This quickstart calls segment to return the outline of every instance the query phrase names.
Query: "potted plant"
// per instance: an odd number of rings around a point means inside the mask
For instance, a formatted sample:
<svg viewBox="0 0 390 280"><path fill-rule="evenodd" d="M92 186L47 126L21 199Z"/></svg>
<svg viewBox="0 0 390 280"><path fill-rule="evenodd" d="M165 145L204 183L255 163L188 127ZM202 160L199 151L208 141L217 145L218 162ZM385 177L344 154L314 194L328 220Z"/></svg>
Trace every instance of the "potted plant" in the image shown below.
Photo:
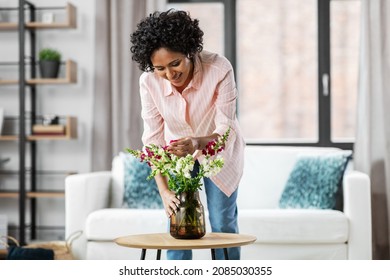
<svg viewBox="0 0 390 280"><path fill-rule="evenodd" d="M39 62L41 77L44 78L56 78L58 77L59 67L61 59L61 55L60 52L54 49L50 48L44 48L40 50L39 55Z"/></svg>

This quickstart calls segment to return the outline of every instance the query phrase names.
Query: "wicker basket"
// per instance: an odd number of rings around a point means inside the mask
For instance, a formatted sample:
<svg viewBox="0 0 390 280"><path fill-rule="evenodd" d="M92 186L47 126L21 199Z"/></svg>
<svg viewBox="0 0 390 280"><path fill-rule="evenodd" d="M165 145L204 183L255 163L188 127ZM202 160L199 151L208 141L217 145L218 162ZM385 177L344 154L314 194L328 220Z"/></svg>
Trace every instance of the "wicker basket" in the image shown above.
<svg viewBox="0 0 390 280"><path fill-rule="evenodd" d="M44 242L34 243L23 246L23 248L38 248L49 249L53 250L54 254L54 259L57 260L73 260L74 258L71 248L72 242L82 235L82 231L78 231L73 233L64 241L58 241ZM11 240L17 245L15 246L20 246L18 241L14 238L10 236L5 237Z"/></svg>

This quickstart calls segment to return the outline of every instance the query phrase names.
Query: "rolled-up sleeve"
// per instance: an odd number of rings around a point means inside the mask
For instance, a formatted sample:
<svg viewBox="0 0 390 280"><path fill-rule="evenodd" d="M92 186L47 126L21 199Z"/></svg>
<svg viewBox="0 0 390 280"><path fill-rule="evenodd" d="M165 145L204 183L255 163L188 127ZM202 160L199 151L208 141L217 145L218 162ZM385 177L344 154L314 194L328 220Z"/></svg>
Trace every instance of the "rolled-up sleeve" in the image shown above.
<svg viewBox="0 0 390 280"><path fill-rule="evenodd" d="M216 127L213 133L218 133L216 134L223 135L227 131L230 126L231 132L229 139L235 139L236 114L236 110L237 92L233 71L229 63L230 68L224 77L219 84L217 88L217 96L215 104L216 110L215 125Z"/></svg>

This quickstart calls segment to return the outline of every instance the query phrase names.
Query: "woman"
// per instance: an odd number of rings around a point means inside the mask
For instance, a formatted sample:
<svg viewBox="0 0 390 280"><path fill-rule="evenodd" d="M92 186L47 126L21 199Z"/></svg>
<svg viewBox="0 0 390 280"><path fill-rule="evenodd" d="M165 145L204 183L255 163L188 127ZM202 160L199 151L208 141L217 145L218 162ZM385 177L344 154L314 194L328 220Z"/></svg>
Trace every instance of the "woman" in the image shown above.
<svg viewBox="0 0 390 280"><path fill-rule="evenodd" d="M169 151L178 156L186 156L204 148L208 142L223 134L230 126L232 129L223 154L225 164L221 172L212 178L204 178L204 185L206 194L211 227L213 232L238 233L237 218L237 207L236 202L238 185L243 171L243 157L244 143L236 117L236 103L237 93L232 66L226 58L203 50L203 34L197 19L193 19L184 11L169 10L165 12L156 12L143 20L138 24L137 29L131 36L131 45L132 59L138 63L140 69L145 72L140 76L140 89L144 127L142 139L144 145L155 144L163 146L169 144ZM174 192L170 191L165 177L155 176L164 207L168 217L176 210L179 202ZM176 251L167 251L167 259L192 259L192 254L191 250ZM231 248L228 253L230 259L240 259L240 248ZM223 259L223 250L217 250L216 255L217 259Z"/></svg>

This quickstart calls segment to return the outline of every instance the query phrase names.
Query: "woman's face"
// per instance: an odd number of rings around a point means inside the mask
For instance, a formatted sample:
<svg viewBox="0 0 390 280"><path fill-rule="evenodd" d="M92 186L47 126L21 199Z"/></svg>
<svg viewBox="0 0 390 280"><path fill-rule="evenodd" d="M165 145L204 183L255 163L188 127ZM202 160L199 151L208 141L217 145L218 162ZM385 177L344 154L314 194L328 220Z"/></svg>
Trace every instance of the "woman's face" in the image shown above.
<svg viewBox="0 0 390 280"><path fill-rule="evenodd" d="M176 87L179 92L181 92L188 85L192 78L193 74L193 62L187 56L182 53L176 52L171 51L165 48L160 48L153 53L151 57L151 61L153 65L155 72L161 77L170 81L171 84Z"/></svg>

